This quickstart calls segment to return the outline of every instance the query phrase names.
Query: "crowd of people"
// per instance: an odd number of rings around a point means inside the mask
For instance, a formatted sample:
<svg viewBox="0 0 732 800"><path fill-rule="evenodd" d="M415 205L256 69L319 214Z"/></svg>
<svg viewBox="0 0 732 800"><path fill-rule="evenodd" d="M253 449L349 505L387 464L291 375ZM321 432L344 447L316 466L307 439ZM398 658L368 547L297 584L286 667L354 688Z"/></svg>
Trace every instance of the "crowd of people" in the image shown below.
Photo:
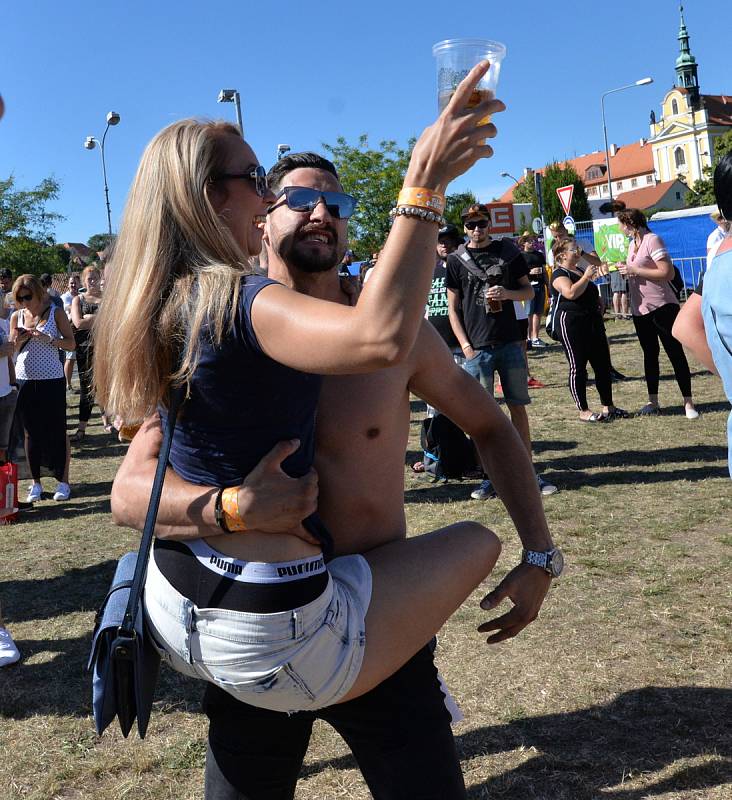
<svg viewBox="0 0 732 800"><path fill-rule="evenodd" d="M450 726L450 697L433 664L433 635L494 567L502 548L493 532L470 520L407 539L403 494L411 392L466 431L475 445L483 477L473 499L502 498L522 544L522 559L480 603L487 613L509 599L512 608L480 625L492 644L515 636L537 617L551 581L563 572L563 556L553 542L540 498L559 490L535 472L527 407L531 401L527 349L547 349L539 331L548 289L557 296L555 328L567 360L569 393L583 423L611 422L631 416L613 403L613 371L600 294L593 280L608 271L600 259L555 225L551 275L531 234L514 241L490 237L490 209L478 202L461 211L462 231L444 221L445 187L480 158L490 157L495 125L483 122L504 109L495 98L468 107L485 63L468 74L437 121L417 141L396 206L391 233L354 290L338 272L346 257L347 224L358 200L344 192L335 165L315 153L287 154L267 174L234 125L187 120L168 126L148 144L133 184L107 275L93 264L69 279L66 294L56 297L46 280L0 272L7 331L0 338L0 450L10 450L13 420L23 436L32 482L26 502L42 498L41 467L51 468L57 482L54 500L69 499L70 443L82 444L95 399L125 423L139 426L113 484L112 509L115 522L141 529L162 439L162 415L173 387L185 386L186 395L175 431L146 581L145 612L151 638L170 667L206 683L204 709L210 723L206 764L206 797L292 796L315 718L326 720L346 738L375 796L465 798L465 788ZM659 414L659 341L670 357L688 420L696 419L689 369L679 340L679 302L670 285L674 267L661 240L649 231L642 212L626 209L618 218L631 242L627 261L618 271L619 316L630 310L643 356L648 399L638 415ZM701 308L708 349L730 395L730 329L729 239L722 239L706 280ZM77 363L80 386L79 424L71 441L66 432L66 398ZM0 617L0 667L20 658ZM592 366L602 409L592 412L587 399L587 364ZM728 186L714 177L722 214L732 217ZM494 400L497 373L508 416ZM251 266L261 253L267 275Z"/></svg>

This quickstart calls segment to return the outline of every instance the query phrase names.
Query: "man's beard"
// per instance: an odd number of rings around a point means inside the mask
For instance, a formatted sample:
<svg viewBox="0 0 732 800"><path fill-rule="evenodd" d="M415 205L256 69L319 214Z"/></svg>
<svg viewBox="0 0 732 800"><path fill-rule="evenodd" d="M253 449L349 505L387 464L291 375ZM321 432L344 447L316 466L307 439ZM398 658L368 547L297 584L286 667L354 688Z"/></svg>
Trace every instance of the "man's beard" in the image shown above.
<svg viewBox="0 0 732 800"><path fill-rule="evenodd" d="M342 260L345 253L345 246L339 244L336 231L329 227L320 229L332 236L333 244L330 253L321 253L306 247L299 247L303 232L298 231L282 240L278 249L278 254L287 265L299 271L309 273L327 272L338 266Z"/></svg>

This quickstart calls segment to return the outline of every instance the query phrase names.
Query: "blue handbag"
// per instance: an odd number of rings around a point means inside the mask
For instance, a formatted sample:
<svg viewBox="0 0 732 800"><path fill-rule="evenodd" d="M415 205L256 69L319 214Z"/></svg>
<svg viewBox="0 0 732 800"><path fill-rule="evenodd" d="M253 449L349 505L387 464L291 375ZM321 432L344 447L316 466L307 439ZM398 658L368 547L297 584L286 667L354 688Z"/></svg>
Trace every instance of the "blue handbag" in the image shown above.
<svg viewBox="0 0 732 800"><path fill-rule="evenodd" d="M117 716L123 736L127 737L136 719L140 739L144 738L148 727L161 659L147 629L142 598L145 577L177 413L185 391L182 386L171 391L166 427L139 550L125 554L118 563L111 586L97 615L88 667L93 673L93 714L97 732L99 736Z"/></svg>

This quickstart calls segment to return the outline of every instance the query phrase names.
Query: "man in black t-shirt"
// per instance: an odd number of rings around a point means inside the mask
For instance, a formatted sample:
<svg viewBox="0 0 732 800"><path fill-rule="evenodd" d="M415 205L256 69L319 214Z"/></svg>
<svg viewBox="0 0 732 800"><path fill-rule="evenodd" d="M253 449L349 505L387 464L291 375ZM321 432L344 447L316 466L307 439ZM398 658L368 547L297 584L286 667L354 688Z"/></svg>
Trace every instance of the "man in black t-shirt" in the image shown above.
<svg viewBox="0 0 732 800"><path fill-rule="evenodd" d="M490 211L484 204L473 204L461 214L469 242L449 256L447 262L448 309L450 322L466 360L463 366L492 394L495 370L499 373L504 396L513 423L530 455L532 451L528 417L526 407L530 402L527 385L528 375L521 343L524 337L516 318L513 301L531 300L534 293L529 281L526 262L517 247L509 240L492 240L489 233ZM475 499L485 499L497 496L490 481L486 480L470 495ZM538 478L543 495L557 492L556 487Z"/></svg>
<svg viewBox="0 0 732 800"><path fill-rule="evenodd" d="M426 306L426 317L435 328L447 345L458 363L462 363L463 359L462 351L450 324L448 312L448 302L446 282L447 274L446 261L448 256L456 250L458 246L464 243L464 239L454 225L449 224L439 230L437 249L437 261L433 275L433 279Z"/></svg>
<svg viewBox="0 0 732 800"><path fill-rule="evenodd" d="M530 303L528 314L529 327L528 336L528 343L533 348L542 349L548 346L539 338L540 323L544 310L546 295L546 261L543 251L537 248L537 238L530 233L526 233L519 238L518 242L529 271L529 279L534 293Z"/></svg>

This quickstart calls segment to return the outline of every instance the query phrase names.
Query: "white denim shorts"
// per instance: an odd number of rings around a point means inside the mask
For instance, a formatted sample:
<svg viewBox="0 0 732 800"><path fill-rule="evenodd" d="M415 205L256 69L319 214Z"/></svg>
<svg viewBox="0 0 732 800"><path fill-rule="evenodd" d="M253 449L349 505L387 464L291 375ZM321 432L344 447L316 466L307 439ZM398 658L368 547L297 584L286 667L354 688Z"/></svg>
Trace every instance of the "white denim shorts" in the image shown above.
<svg viewBox="0 0 732 800"><path fill-rule="evenodd" d="M329 580L324 593L303 607L276 613L253 613L214 608L199 608L175 589L161 573L152 555L149 560L144 596L144 605L150 632L163 660L182 674L214 683L238 699L251 705L276 711L287 712L315 709L334 704L350 690L361 669L365 645L365 616L371 599L372 575L367 562L360 554L335 558L328 565Z"/></svg>

